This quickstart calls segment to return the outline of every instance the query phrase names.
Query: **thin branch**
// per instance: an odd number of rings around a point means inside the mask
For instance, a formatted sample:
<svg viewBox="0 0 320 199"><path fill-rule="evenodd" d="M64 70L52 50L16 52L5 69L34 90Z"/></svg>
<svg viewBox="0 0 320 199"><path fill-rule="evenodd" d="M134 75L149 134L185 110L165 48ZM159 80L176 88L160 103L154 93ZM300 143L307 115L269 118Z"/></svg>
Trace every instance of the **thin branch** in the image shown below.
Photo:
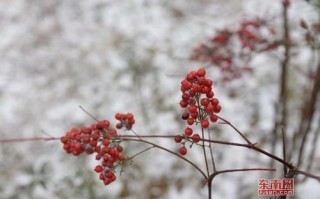
<svg viewBox="0 0 320 199"><path fill-rule="evenodd" d="M94 120L97 121L99 121L97 118L87 111L80 105L79 104L79 108L90 117Z"/></svg>
<svg viewBox="0 0 320 199"><path fill-rule="evenodd" d="M232 123L225 119L219 116L217 116L217 117L231 127L246 141L249 145L253 145L252 142L249 141L248 138L241 133L240 130L237 129Z"/></svg>
<svg viewBox="0 0 320 199"><path fill-rule="evenodd" d="M287 162L286 147L286 136L284 127L282 125L282 133L283 147L282 146L283 152L283 160ZM284 176L288 175L287 174L287 166L283 165Z"/></svg>
<svg viewBox="0 0 320 199"><path fill-rule="evenodd" d="M4 139L0 139L0 143L4 143L21 142L30 142L47 141L55 141L60 139L60 136L59 138L57 137L48 137L50 138L44 137L35 137L33 138L14 138Z"/></svg>
<svg viewBox="0 0 320 199"><path fill-rule="evenodd" d="M130 138L126 138L122 136L117 136L120 138L124 140L131 141L135 141L142 142L148 144L165 151L174 155L180 158L190 164L202 174L205 179L207 179L207 177L205 173L195 164L186 158L172 151L161 146L151 142L145 140L139 139Z"/></svg>
<svg viewBox="0 0 320 199"><path fill-rule="evenodd" d="M205 141L203 140L202 141L202 147L204 156L206 169L207 173L207 176L209 176L209 169L207 157L205 145ZM202 137L204 138L204 130L205 129L201 128L202 133Z"/></svg>
<svg viewBox="0 0 320 199"><path fill-rule="evenodd" d="M127 157L128 161L130 159L131 160L137 156L153 148L155 148L155 146L151 146L135 154L128 158Z"/></svg>
<svg viewBox="0 0 320 199"><path fill-rule="evenodd" d="M213 144L209 142L209 147L211 159L213 167L213 171L216 172L216 166L213 153L212 145ZM211 135L210 137L211 134L209 130L207 131L209 131L208 133L208 137L211 141Z"/></svg>

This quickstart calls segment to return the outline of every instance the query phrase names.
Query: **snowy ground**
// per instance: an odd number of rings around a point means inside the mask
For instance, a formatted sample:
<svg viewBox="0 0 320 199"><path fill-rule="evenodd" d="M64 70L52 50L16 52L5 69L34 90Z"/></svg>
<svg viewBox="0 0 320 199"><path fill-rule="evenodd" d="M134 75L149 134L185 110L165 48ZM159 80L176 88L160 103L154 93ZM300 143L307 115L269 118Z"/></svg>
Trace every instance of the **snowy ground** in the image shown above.
<svg viewBox="0 0 320 199"><path fill-rule="evenodd" d="M180 81L188 71L200 67L201 63L189 62L192 49L212 35L216 28L235 25L244 18L267 16L273 17L276 25L282 22L278 18L281 6L277 0L206 1L158 1L130 0L126 1L98 0L86 1L1 0L0 8L0 138L44 137L47 133L55 137L61 136L72 127L91 124L93 120L79 109L80 105L97 117L111 119L116 112L134 112L137 122L134 130L142 134L154 133L159 134L179 134L185 125L179 119L182 112L178 105L180 96ZM206 189L201 188L201 176L189 166L166 153L152 150L137 158L115 184L104 188L92 170L96 162L89 157L72 157L65 154L59 142L0 144L0 199L49 198L171 198L188 198L193 199L206 197ZM277 60L262 55L255 60L256 70L253 74L229 84L214 83L215 92L223 108L221 116L227 118L244 132L248 132L254 139L259 140L260 135L265 136L272 127L274 102L277 98ZM257 198L257 180L268 175L258 172L230 174L217 177L213 184L213 198L229 199L236 198ZM222 146L215 146L219 162L217 166L221 169L268 166L268 160L260 155L248 153L248 150ZM301 17L310 20L316 20L315 12L302 0L293 4L291 13L292 23L298 23ZM314 180L309 180L297 187L297 198L317 199L320 194L317 190L319 184ZM240 138L230 129L222 125L216 135L220 139L242 142ZM145 147L129 142L125 147L130 155ZM195 148L187 157L202 165L203 160ZM159 143L176 151L180 147L171 140L160 140ZM222 76L213 68L208 68L209 74L214 80ZM254 127L249 124L256 112L260 119ZM297 60L307 62L308 53L304 52Z"/></svg>

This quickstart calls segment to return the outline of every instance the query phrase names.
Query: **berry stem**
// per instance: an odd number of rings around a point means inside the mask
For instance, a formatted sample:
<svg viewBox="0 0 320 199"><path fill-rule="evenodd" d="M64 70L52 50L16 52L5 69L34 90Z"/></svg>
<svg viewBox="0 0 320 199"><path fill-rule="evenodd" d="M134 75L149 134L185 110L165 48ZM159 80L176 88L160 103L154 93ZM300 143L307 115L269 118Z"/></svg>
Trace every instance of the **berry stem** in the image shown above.
<svg viewBox="0 0 320 199"><path fill-rule="evenodd" d="M128 138L124 138L123 136L119 136L123 139L121 140L132 141L136 141L145 143L153 146L154 147L158 148L174 155L180 158L190 164L201 173L206 180L207 180L207 175L195 164L186 158L168 149L154 143L141 139ZM141 138L141 136L139 137ZM171 135L170 137L172 137Z"/></svg>
<svg viewBox="0 0 320 199"><path fill-rule="evenodd" d="M236 128L232 123L225 119L219 116L217 116L217 117L231 127L246 141L249 145L253 145L245 135L244 136L242 132L241 134L241 131Z"/></svg>
<svg viewBox="0 0 320 199"><path fill-rule="evenodd" d="M205 162L207 174L208 177L209 175L209 169L207 157L205 146L205 142L206 141L202 140L202 145L200 146L202 146ZM204 130L205 129L201 128L202 137L205 138L204 135Z"/></svg>

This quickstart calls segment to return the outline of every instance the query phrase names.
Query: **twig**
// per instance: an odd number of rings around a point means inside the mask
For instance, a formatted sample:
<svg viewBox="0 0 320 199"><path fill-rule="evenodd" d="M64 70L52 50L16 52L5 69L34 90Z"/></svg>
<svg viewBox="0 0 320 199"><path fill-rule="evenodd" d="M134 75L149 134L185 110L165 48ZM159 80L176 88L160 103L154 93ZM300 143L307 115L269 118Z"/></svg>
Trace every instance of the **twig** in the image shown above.
<svg viewBox="0 0 320 199"><path fill-rule="evenodd" d="M283 160L287 162L286 147L286 139L285 130L283 126L282 127L282 133L283 147L282 146L283 152ZM286 177L287 173L287 166L283 165L284 176Z"/></svg>
<svg viewBox="0 0 320 199"><path fill-rule="evenodd" d="M242 134L232 123L225 119L219 116L217 116L217 117L228 125L232 127L249 145L253 145L247 138L247 137Z"/></svg>
<svg viewBox="0 0 320 199"><path fill-rule="evenodd" d="M90 117L94 120L97 121L99 121L97 118L87 111L80 105L79 104L79 108L84 112Z"/></svg>

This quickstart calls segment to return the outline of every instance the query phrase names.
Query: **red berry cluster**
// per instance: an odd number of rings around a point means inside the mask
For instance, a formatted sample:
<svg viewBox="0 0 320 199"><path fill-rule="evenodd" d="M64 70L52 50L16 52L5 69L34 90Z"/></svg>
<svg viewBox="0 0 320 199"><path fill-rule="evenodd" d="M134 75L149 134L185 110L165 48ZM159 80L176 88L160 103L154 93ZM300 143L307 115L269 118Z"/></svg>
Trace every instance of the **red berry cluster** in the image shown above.
<svg viewBox="0 0 320 199"><path fill-rule="evenodd" d="M116 119L120 121L116 124L116 128L120 129L124 127L128 130L130 130L134 124L135 122L135 121L134 117L132 113L123 114L121 113L117 113L115 116Z"/></svg>
<svg viewBox="0 0 320 199"><path fill-rule="evenodd" d="M120 140L116 138L117 134L117 130L111 127L109 120L104 120L94 123L89 127L74 128L69 131L60 139L63 144L63 147L66 152L77 156L83 153L91 154L95 154L96 160L102 161L95 168L95 172L100 173L99 177L105 185L107 185L116 180L115 172L115 168L120 165L126 160L125 156L121 152L124 150L120 144Z"/></svg>
<svg viewBox="0 0 320 199"><path fill-rule="evenodd" d="M202 128L208 128L211 120L211 122L215 122L219 119L215 114L221 112L221 107L217 98L214 98L214 93L212 90L212 80L205 78L206 72L205 68L201 68L196 71L191 71L181 83L182 99L180 102L180 106L188 110L182 114L182 119L187 121L187 125L200 124ZM185 130L183 135L179 135L175 137L175 142L180 143L183 145L180 149L180 154L184 156L187 152L187 149L185 147L185 142L181 142L184 140L186 141L189 140L195 143L199 142L200 138L200 134L194 134L192 128L188 127Z"/></svg>
<svg viewBox="0 0 320 199"><path fill-rule="evenodd" d="M272 50L276 48L280 45L280 42L270 36L275 34L274 28L264 20L258 19L243 21L238 28L231 30L230 28L226 28L219 31L205 43L203 43L194 49L191 58L192 60L210 63L214 66L218 67L222 72L224 81L229 81L240 77L245 72L251 72L250 62L255 54L260 52Z"/></svg>

